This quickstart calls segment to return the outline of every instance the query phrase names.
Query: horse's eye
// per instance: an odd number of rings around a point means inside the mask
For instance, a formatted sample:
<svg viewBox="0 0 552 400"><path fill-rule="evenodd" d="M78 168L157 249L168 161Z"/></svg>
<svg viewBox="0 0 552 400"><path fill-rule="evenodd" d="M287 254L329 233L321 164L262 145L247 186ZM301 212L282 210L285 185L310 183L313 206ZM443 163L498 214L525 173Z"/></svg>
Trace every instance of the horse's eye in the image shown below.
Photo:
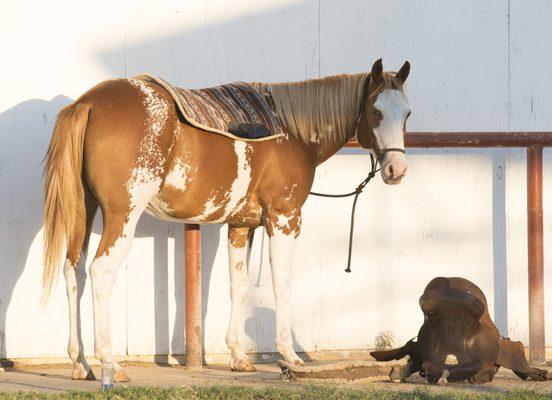
<svg viewBox="0 0 552 400"><path fill-rule="evenodd" d="M379 118L382 118L382 114L379 110L375 109L374 110L374 115Z"/></svg>

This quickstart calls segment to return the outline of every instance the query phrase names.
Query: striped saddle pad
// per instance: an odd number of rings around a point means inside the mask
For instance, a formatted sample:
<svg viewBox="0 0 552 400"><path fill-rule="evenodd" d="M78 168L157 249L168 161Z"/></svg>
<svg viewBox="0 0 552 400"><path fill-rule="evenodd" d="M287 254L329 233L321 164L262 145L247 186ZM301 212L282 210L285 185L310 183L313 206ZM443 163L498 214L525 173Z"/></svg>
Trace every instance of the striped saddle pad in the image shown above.
<svg viewBox="0 0 552 400"><path fill-rule="evenodd" d="M282 127L275 114L263 96L250 85L244 82L237 82L204 89L187 89L174 87L162 79L151 74L141 74L133 79L141 79L156 83L163 87L171 94L184 118L192 125L200 129L220 134L237 140L252 141L268 140L284 136ZM257 138L253 138L238 136L229 131L231 125L235 126L241 124L250 124L261 125L269 131L270 135Z"/></svg>

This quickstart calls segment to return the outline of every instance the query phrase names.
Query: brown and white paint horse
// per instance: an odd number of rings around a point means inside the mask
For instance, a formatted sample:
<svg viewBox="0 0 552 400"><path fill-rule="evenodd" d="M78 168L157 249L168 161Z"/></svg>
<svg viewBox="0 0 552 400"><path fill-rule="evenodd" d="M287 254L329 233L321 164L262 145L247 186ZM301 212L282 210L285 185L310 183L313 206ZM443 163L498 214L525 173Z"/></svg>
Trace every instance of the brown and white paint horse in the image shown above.
<svg viewBox="0 0 552 400"><path fill-rule="evenodd" d="M389 184L399 183L407 168L404 152L405 124L410 112L403 86L411 67L407 61L397 73L384 72L379 59L368 74L343 75L294 83L270 84L254 83L257 89L272 96L276 113L287 133L288 137L258 142L236 141L224 136L199 130L184 121L179 113L171 96L160 86L135 79L118 79L100 83L60 112L47 154L45 169L45 261L43 284L46 299L54 284L62 254L67 254L63 267L69 304L70 330L68 352L73 364L72 379L95 379L84 357L78 316L79 304L86 278L82 255L87 248L93 220L98 207L103 211L103 233L90 272L93 293L95 356L103 364L103 374L115 370L115 381L129 380L112 358L110 302L118 268L127 255L141 214L146 211L161 219L194 223L228 223L231 312L226 342L231 352L231 369L238 371L253 371L254 367L244 352L244 316L242 312L248 286L248 253L255 228L264 225L268 234L273 286L276 303L276 347L286 361L301 364L301 360L293 350L290 325L290 275L292 252L301 228L301 208L309 194L316 167L344 146L356 133L360 144L375 151L380 160L382 179Z"/></svg>

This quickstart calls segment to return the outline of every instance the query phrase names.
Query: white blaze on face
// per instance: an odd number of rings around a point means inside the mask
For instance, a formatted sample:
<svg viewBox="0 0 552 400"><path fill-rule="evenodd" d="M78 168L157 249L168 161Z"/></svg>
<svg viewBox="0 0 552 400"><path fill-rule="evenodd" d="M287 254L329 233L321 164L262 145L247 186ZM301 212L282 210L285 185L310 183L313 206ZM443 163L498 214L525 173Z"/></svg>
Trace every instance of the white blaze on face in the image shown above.
<svg viewBox="0 0 552 400"><path fill-rule="evenodd" d="M404 145L403 128L410 109L407 99L403 92L395 89L386 89L379 94L375 103L374 107L381 112L382 116L378 127L374 129L374 134L380 149L396 148L404 149ZM401 178L405 175L407 167L406 158L403 153L390 151L384 154L382 162L382 177L386 183L399 183Z"/></svg>

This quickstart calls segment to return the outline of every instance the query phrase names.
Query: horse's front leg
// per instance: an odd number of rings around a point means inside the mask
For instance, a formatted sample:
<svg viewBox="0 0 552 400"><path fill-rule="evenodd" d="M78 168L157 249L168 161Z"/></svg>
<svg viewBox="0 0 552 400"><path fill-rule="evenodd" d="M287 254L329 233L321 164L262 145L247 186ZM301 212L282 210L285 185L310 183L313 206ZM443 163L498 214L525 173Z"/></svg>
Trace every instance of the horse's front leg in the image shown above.
<svg viewBox="0 0 552 400"><path fill-rule="evenodd" d="M279 212L272 210L267 213L266 223L266 227L269 238L269 249L272 278L276 309L276 343L277 349L284 358L285 361L298 365L302 365L303 361L298 357L293 348L290 323L291 317L291 289L290 285L291 273L291 264L293 252L297 238L300 232L301 220L301 212L299 208L290 212Z"/></svg>
<svg viewBox="0 0 552 400"><path fill-rule="evenodd" d="M253 230L249 228L235 227L229 226L228 231L228 246L230 285L231 307L231 312L229 326L226 338L226 342L231 352L230 366L233 371L252 372L257 371L243 350L243 340L245 333L245 324L243 310L249 284L248 267Z"/></svg>

